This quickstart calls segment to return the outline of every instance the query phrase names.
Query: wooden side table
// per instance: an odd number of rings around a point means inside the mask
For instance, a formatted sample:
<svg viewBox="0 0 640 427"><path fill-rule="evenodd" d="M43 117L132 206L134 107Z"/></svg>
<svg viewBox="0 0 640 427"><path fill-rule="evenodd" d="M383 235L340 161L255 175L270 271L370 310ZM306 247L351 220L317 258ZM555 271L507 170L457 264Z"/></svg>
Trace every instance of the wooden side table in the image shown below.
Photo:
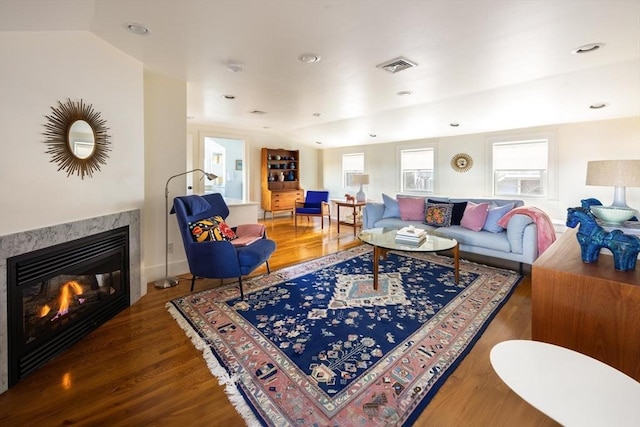
<svg viewBox="0 0 640 427"><path fill-rule="evenodd" d="M337 207L337 229L338 235L340 232L340 224L353 225L353 234L355 238L356 232L358 225L362 225L362 223L357 221L357 214L361 212L362 207L366 205L366 202L351 202L333 200ZM341 207L345 208L352 209L353 213L353 224L340 220L340 209Z"/></svg>
<svg viewBox="0 0 640 427"><path fill-rule="evenodd" d="M601 253L597 262L589 264L582 262L580 248L576 236L577 229L568 229L534 262L532 270L532 339L562 346L595 358L640 381L640 267L632 271L615 271L612 256Z"/></svg>

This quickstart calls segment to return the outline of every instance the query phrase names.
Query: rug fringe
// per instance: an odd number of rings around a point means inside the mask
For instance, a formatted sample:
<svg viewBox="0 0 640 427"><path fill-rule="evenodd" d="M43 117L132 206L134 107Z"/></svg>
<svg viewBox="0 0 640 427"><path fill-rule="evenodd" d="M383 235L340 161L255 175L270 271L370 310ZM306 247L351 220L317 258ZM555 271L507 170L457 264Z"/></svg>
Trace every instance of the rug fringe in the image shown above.
<svg viewBox="0 0 640 427"><path fill-rule="evenodd" d="M253 411L244 398L239 390L233 377L229 375L228 371L220 364L209 346L191 326L170 301L165 306L169 312L190 339L196 349L201 351L208 367L213 376L215 376L219 384L225 386L225 392L232 405L250 427L263 425L257 419Z"/></svg>

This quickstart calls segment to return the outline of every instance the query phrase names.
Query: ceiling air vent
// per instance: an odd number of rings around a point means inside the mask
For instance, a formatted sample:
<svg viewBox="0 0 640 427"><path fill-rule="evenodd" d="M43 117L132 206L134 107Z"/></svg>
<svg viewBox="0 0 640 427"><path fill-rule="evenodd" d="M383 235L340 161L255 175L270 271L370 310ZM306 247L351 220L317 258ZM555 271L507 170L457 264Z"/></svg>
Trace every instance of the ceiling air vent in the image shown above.
<svg viewBox="0 0 640 427"><path fill-rule="evenodd" d="M396 73L403 70L410 68L416 67L418 64L407 59L402 57L396 58L378 65L377 67L385 70L391 73Z"/></svg>

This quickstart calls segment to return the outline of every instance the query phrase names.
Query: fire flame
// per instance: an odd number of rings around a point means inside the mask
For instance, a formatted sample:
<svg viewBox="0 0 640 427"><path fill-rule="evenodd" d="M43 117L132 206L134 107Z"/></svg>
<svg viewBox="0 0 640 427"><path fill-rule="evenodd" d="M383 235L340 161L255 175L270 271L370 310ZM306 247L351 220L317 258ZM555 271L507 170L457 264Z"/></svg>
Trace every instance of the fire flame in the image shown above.
<svg viewBox="0 0 640 427"><path fill-rule="evenodd" d="M69 281L62 286L60 295L59 300L59 308L57 313L52 320L52 321L68 313L71 300L74 295L81 295L83 292L82 286L78 282L74 281Z"/></svg>
<svg viewBox="0 0 640 427"><path fill-rule="evenodd" d="M45 305L39 309L39 317L44 317L49 313L51 309L49 305Z"/></svg>

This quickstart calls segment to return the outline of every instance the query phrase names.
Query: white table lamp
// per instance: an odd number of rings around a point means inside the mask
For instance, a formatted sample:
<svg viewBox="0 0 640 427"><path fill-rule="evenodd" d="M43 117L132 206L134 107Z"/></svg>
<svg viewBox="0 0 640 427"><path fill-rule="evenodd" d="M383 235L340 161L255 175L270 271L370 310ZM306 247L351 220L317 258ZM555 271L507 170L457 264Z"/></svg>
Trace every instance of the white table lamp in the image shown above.
<svg viewBox="0 0 640 427"><path fill-rule="evenodd" d="M626 187L640 187L640 160L602 160L598 161L589 161L587 167L586 185L601 186L614 186L614 196L613 203L609 206L591 206L592 212L605 223L610 224L618 225L634 216L638 212L634 209L629 207L626 202Z"/></svg>
<svg viewBox="0 0 640 427"><path fill-rule="evenodd" d="M353 176L352 181L356 185L360 184L360 189L356 195L356 199L358 202L362 202L366 201L366 196L363 190L363 185L369 184L369 175L367 174L357 174Z"/></svg>

